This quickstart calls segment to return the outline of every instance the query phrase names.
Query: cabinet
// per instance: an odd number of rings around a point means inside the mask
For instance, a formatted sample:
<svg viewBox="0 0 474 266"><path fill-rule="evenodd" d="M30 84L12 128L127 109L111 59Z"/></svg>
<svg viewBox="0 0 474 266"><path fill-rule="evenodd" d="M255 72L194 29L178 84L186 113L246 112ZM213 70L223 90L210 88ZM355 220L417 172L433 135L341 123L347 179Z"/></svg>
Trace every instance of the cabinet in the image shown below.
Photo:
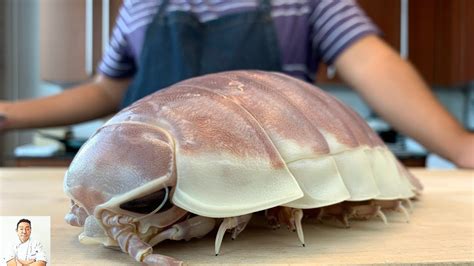
<svg viewBox="0 0 474 266"><path fill-rule="evenodd" d="M409 16L410 20L409 27L409 58L429 83L435 85L455 86L464 84L474 79L474 1L470 0L418 0L409 2Z"/></svg>
<svg viewBox="0 0 474 266"><path fill-rule="evenodd" d="M430 85L453 86L461 85L474 80L474 35L474 1L470 0L408 0L408 60L413 63L422 76ZM396 50L400 50L400 34L401 0L359 0L358 3L385 34L381 37ZM326 76L326 67L322 66L317 77L318 83L329 83L340 82L337 78L331 79Z"/></svg>
<svg viewBox="0 0 474 266"><path fill-rule="evenodd" d="M103 48L107 41L107 37L112 28L120 6L122 2L121 0L77 0L73 1L53 0L41 0L40 5L40 76L43 80L61 83L72 83L82 81L88 79L95 71L97 64L101 57Z"/></svg>

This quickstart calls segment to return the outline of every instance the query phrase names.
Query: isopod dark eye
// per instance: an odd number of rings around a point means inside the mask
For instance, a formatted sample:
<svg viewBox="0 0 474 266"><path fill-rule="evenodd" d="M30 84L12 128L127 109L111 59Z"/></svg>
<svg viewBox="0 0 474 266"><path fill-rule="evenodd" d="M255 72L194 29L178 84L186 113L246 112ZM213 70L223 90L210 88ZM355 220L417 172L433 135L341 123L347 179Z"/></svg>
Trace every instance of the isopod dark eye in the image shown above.
<svg viewBox="0 0 474 266"><path fill-rule="evenodd" d="M167 210L173 206L169 199L169 193L167 198L166 188L160 190L145 196L131 200L120 205L120 208L129 211L142 214L147 214L153 212L157 208L165 201L164 205L159 209L159 213ZM168 187L168 191L171 191L172 187Z"/></svg>

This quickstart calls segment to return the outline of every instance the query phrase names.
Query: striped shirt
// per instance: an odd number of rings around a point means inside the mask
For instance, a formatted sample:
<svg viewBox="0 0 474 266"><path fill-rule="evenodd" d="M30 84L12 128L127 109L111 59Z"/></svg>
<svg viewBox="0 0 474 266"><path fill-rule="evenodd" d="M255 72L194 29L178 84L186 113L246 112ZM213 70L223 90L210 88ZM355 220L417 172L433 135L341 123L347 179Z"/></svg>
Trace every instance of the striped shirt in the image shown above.
<svg viewBox="0 0 474 266"><path fill-rule="evenodd" d="M330 66L340 53L353 42L365 35L379 33L378 29L353 0L271 0L271 13L279 44L283 71L288 74L306 80L313 81L318 65L321 60ZM144 41L146 29L159 9L162 0L125 0L119 12L109 45L99 65L99 71L107 76L115 78L132 77L137 70L138 61ZM253 10L258 7L260 0L170 0L166 12L181 11L193 12L202 23L213 20L225 15Z"/></svg>

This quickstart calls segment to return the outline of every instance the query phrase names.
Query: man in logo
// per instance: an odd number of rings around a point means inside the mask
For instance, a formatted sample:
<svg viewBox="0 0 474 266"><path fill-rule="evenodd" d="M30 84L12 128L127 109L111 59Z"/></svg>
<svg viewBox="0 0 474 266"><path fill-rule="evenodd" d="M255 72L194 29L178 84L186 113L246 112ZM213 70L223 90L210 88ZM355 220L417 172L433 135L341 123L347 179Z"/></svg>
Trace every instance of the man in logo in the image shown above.
<svg viewBox="0 0 474 266"><path fill-rule="evenodd" d="M46 255L40 242L30 238L31 232L31 221L24 219L20 219L17 224L16 230L18 237L10 246L7 254L6 261L8 266L28 265L31 266L45 266L47 262Z"/></svg>

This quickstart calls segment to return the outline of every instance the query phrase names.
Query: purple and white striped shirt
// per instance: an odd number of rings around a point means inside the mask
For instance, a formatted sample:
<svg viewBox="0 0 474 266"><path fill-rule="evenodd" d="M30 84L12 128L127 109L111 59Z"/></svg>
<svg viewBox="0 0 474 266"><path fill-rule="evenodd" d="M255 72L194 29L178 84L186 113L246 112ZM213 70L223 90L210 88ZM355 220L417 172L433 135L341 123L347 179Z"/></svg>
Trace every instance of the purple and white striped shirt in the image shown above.
<svg viewBox="0 0 474 266"><path fill-rule="evenodd" d="M321 60L330 66L340 53L352 43L361 37L370 34L379 34L378 29L353 0L271 0L271 13L275 27L280 49L283 71L288 74L306 80L314 79L318 64ZM99 65L99 71L110 77L119 78L133 76L136 71L138 61L144 41L146 29L159 9L162 0L126 0L120 10L109 46ZM213 20L225 15L253 10L259 5L260 0L171 0L166 12L181 11L193 12L203 22Z"/></svg>

